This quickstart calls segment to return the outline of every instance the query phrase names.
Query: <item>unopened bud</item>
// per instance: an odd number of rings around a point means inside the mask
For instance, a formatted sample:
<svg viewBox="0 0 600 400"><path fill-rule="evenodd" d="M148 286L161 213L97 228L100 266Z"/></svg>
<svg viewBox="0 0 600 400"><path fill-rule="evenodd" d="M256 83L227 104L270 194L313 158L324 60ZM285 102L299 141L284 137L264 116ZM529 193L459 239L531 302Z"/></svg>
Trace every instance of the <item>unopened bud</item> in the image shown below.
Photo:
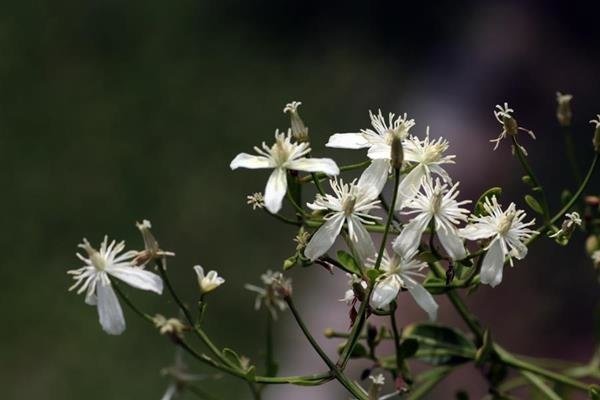
<svg viewBox="0 0 600 400"><path fill-rule="evenodd" d="M593 207L598 207L600 204L600 197L591 195L589 196L585 196L584 201L586 205Z"/></svg>
<svg viewBox="0 0 600 400"><path fill-rule="evenodd" d="M176 341L182 338L183 332L187 330L187 326L178 319L172 318L167 319L162 314L157 314L153 319L154 326L159 329L160 334L164 335L168 335L172 340Z"/></svg>
<svg viewBox="0 0 600 400"><path fill-rule="evenodd" d="M391 147L391 164L392 168L399 171L402 167L404 156L402 140L398 135L394 135L392 140Z"/></svg>
<svg viewBox="0 0 600 400"><path fill-rule="evenodd" d="M573 96L569 94L562 94L561 92L557 92L556 95L558 104L556 113L557 119L560 125L564 127L567 127L571 125L572 118L571 101Z"/></svg>
<svg viewBox="0 0 600 400"><path fill-rule="evenodd" d="M283 112L290 114L291 126L292 134L295 139L299 142L308 142L309 140L308 129L305 125L298 112L298 107L303 103L296 101L292 101L294 102L289 103L284 107Z"/></svg>

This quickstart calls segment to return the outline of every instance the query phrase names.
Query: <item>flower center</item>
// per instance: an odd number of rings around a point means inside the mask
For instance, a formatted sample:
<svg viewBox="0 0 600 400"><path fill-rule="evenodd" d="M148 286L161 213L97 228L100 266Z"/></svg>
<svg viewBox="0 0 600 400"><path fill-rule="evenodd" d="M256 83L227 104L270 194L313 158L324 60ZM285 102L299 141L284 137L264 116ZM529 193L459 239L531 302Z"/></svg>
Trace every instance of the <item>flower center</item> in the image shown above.
<svg viewBox="0 0 600 400"><path fill-rule="evenodd" d="M432 197L431 208L431 210L433 214L437 214L440 210L442 205L442 198L443 198L441 190L436 189Z"/></svg>
<svg viewBox="0 0 600 400"><path fill-rule="evenodd" d="M353 195L351 195L344 201L343 206L344 214L347 216L353 213L356 202L356 197Z"/></svg>
<svg viewBox="0 0 600 400"><path fill-rule="evenodd" d="M501 217L501 218L498 225L498 230L501 235L505 235L508 232L512 225L513 220L515 216L515 212L514 211L510 211Z"/></svg>
<svg viewBox="0 0 600 400"><path fill-rule="evenodd" d="M283 140L277 137L276 141L271 150L271 154L275 162L278 166L282 166L289 158L289 152L287 147Z"/></svg>

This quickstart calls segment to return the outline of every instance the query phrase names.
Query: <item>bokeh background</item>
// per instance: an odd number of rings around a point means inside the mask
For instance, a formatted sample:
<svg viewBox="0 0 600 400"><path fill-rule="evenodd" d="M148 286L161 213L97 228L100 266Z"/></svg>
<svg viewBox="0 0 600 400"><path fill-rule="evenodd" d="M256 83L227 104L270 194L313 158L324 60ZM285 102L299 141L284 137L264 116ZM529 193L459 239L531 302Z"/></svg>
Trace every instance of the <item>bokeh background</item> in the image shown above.
<svg viewBox="0 0 600 400"><path fill-rule="evenodd" d="M218 269L228 282L211 296L206 327L218 343L260 360L265 316L252 310L253 295L243 289L244 282L257 282L263 270L280 268L282 260L293 253L295 231L246 206L245 195L263 189L267 173L260 171L229 171L228 163L236 154L272 137L275 128L287 128L289 122L281 109L290 100L302 100L301 112L310 129L315 154L335 157L340 163L361 161L364 152L324 149L328 135L368 127L368 109L407 113L418 121L413 133L422 134L429 124L432 135L448 137L458 162L450 171L461 183L463 198L475 198L487 187L503 185L505 202L522 199L521 171L505 142L496 153L488 141L500 132L491 112L494 105L509 100L521 124L537 132L538 141L523 138L539 176L552 194L551 203L556 210L561 189L572 186L555 117L555 90L574 93L574 137L582 169L591 158L589 119L600 111L600 33L592 3L577 8L574 2L411 2L253 2L69 0L58 2L3 2L0 15L0 151L2 194L0 328L0 379L3 399L159 399L168 383L158 372L173 360L173 346L127 311L128 330L119 338L102 333L95 310L67 290L70 283L65 271L80 265L74 254L82 236L97 244L105 234L126 240L134 248L141 245L134 221L149 218L163 247L178 252L169 269L178 288L189 303L197 299L192 264ZM531 251L530 256L505 274L505 282L497 289L483 288L467 299L499 341L517 352L587 360L593 345L593 317L599 298L595 275L582 249L581 233L567 249L540 242ZM347 307L336 300L342 296L346 277L317 267L292 271L298 305L314 332L347 326ZM324 369L287 314L277 324L277 347L283 373L302 373ZM485 382L476 370L463 366L429 397L447 399L460 387L468 387L473 399L486 392ZM320 388L272 387L265 399L346 399L335 382ZM223 399L249 398L243 383L225 378L200 383ZM129 292L148 311L173 315L176 309L166 296ZM407 297L401 299L401 323L426 319ZM442 300L441 321L462 326L447 303ZM337 344L318 336L332 354ZM598 189L597 176L590 188Z"/></svg>

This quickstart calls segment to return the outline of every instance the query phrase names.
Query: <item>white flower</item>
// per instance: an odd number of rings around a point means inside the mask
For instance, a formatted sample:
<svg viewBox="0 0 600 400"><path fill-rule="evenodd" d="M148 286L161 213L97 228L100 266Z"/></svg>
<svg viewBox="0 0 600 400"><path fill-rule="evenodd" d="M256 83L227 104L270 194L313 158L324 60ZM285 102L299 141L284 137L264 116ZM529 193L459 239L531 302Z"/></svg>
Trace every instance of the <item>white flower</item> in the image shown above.
<svg viewBox="0 0 600 400"><path fill-rule="evenodd" d="M595 128L600 128L600 114L597 114L596 119L593 119L588 122L593 125L594 125Z"/></svg>
<svg viewBox="0 0 600 400"><path fill-rule="evenodd" d="M459 207L470 202L469 200L457 202L456 198L459 193L456 189L459 183L457 183L449 189L436 178L435 187L430 179L423 179L422 192L418 192L415 198L407 203L407 207L414 210L402 214L418 214L407 223L400 234L393 243L394 250L400 254L413 254L419 246L423 232L426 230L433 218L437 237L449 256L454 260L459 260L466 257L466 251L462 240L458 234L456 226L459 222L467 220L469 210Z"/></svg>
<svg viewBox="0 0 600 400"><path fill-rule="evenodd" d="M383 273L375 285L371 296L370 303L372 307L380 309L384 308L395 299L402 288L407 289L414 299L417 304L426 312L432 321L436 319L437 315L438 305L431 294L415 279L417 277L422 278L426 276L420 271L426 267L426 263L418 261L413 258L416 252L413 252L403 256L394 253L391 257L384 251L380 268ZM368 265L372 269L373 264Z"/></svg>
<svg viewBox="0 0 600 400"><path fill-rule="evenodd" d="M401 181L398 188L398 194L395 209L399 210L410 200L415 197L420 188L424 178L430 179L432 174L436 174L446 182L451 184L451 178L443 168L442 164L453 164L455 155L443 155L449 146L448 141L442 138L435 140L430 140L429 135L429 128L427 128L425 139L421 140L412 135L405 140L403 144L405 153L405 161L416 164L413 168Z"/></svg>
<svg viewBox="0 0 600 400"><path fill-rule="evenodd" d="M248 290L258 294L257 295L254 305L255 310L259 310L263 304L268 310L273 318L273 319L277 319L277 312L286 310L287 304L284 300L280 290L277 290L277 286L291 288L291 281L284 278L282 272L273 272L270 270L260 276L265 287L260 287L249 284L243 286Z"/></svg>
<svg viewBox="0 0 600 400"><path fill-rule="evenodd" d="M373 384L383 386L385 383L385 379L382 373L379 374L375 376L371 375L369 377Z"/></svg>
<svg viewBox="0 0 600 400"><path fill-rule="evenodd" d="M238 154L230 164L230 168L234 170L240 167L252 169L274 169L269 178L264 193L264 202L266 209L275 214L281 209L283 198L287 190L287 170L291 170L311 172L322 172L328 175L339 175L339 168L333 160L326 158L306 158L311 150L308 143L293 143L290 129L286 134L275 131L275 143L270 147L263 142L261 148L254 146L254 150L260 155L252 155L245 153Z"/></svg>
<svg viewBox="0 0 600 400"><path fill-rule="evenodd" d="M556 95L558 105L556 113L557 118L561 126L570 126L572 118L571 102L574 97L570 94L564 94L560 92L557 92Z"/></svg>
<svg viewBox="0 0 600 400"><path fill-rule="evenodd" d="M527 133L534 139L536 139L535 134L530 130L520 127L515 118L510 114L514 113L514 109L509 108L507 101L504 106L496 105L497 110L494 110L493 113L498 122L502 125L503 129L500 134L496 139L492 139L489 141L495 143L494 152L498 147L501 140L507 137L507 135L515 136L518 132L519 129ZM518 145L526 156L527 152L523 146ZM513 151L514 153L514 146Z"/></svg>
<svg viewBox="0 0 600 400"><path fill-rule="evenodd" d="M251 195L247 195L247 204L252 206L252 210L260 209L264 208L265 204L264 203L264 199L263 194L259 192L256 192Z"/></svg>
<svg viewBox="0 0 600 400"><path fill-rule="evenodd" d="M553 234L548 236L551 238L555 238L561 236L566 236L568 239L576 226L581 226L582 222L580 215L576 211L571 213L565 213L565 219L560 229Z"/></svg>
<svg viewBox="0 0 600 400"><path fill-rule="evenodd" d="M331 136L326 146L334 148L357 149L368 148L368 157L373 160L371 164L363 173L364 179L372 182L371 189L378 195L381 193L389 175L391 154L391 145L394 137L404 140L408 135L409 131L415 124L414 119L408 119L406 114L395 118L395 114L389 113L387 123L379 109L378 114L369 113L373 129L363 129L357 133L337 133ZM410 151L404 148L404 157L406 161L411 159Z"/></svg>
<svg viewBox="0 0 600 400"><path fill-rule="evenodd" d="M128 251L119 255L125 248L124 241L117 244L114 240L109 244L106 236L99 251L95 250L85 238L79 246L87 252L87 258L78 253L78 258L86 264L82 268L67 271L76 282L68 290L73 290L79 287L77 294L86 292L85 300L87 304L97 306L99 321L104 331L110 334L117 335L122 333L126 326L122 310L108 275L123 281L133 287L161 294L163 289L163 283L161 278L155 274L132 265L132 259L137 255L137 251Z"/></svg>
<svg viewBox="0 0 600 400"><path fill-rule="evenodd" d="M372 191L368 190L368 184L363 180L357 183L354 181L345 185L342 180L332 179L330 183L335 195L324 195L317 194L315 202L307 204L309 208L318 211L331 211L324 217L326 221L313 235L305 250L305 256L311 260L315 260L329 250L342 229L345 221L347 224L349 237L354 244L359 255L363 260L369 257L376 251L370 235L364 225L374 224L374 219L381 218L369 215L370 211L378 207L379 202Z"/></svg>
<svg viewBox="0 0 600 400"><path fill-rule="evenodd" d="M198 284L200 289L202 293L207 293L215 289L224 283L226 281L221 277L219 277L217 272L213 270L209 271L205 276L203 268L199 264L193 267L197 275Z"/></svg>
<svg viewBox="0 0 600 400"><path fill-rule="evenodd" d="M504 212L494 196L485 199L483 206L486 214L481 216L472 216L470 224L460 230L460 235L470 240L492 239L486 248L487 252L482 262L480 276L481 282L495 287L502 281L503 265L507 256L512 267L513 264L512 257L523 259L528 252L524 242L537 232L528 228L535 223L535 219L526 223L522 222L526 215L523 210L516 210L516 205L512 202Z"/></svg>

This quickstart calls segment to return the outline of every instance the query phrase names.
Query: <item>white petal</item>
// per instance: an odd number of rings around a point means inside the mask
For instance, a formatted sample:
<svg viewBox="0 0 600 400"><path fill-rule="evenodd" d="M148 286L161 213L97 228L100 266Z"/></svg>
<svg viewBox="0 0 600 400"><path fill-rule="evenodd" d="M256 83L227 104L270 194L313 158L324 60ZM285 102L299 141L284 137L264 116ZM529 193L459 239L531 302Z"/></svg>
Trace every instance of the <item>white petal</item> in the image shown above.
<svg viewBox="0 0 600 400"><path fill-rule="evenodd" d="M174 399L178 392L178 388L176 384L173 383L169 385L161 400L170 400Z"/></svg>
<svg viewBox="0 0 600 400"><path fill-rule="evenodd" d="M502 281L503 267L505 255L504 254L501 247L500 239L494 239L485 256L482 263L480 275L480 281L484 284L488 284L493 287L497 286Z"/></svg>
<svg viewBox="0 0 600 400"><path fill-rule="evenodd" d="M286 164L286 168L294 170L304 171L309 172L322 172L330 176L334 175L338 175L340 171L336 163L332 159L326 158L301 158L294 160L290 161Z"/></svg>
<svg viewBox="0 0 600 400"><path fill-rule="evenodd" d="M281 209L283 197L285 196L287 189L287 183L286 170L282 168L276 168L270 176L266 185L264 196L265 207L272 213L277 213Z"/></svg>
<svg viewBox="0 0 600 400"><path fill-rule="evenodd" d="M354 242L357 252L363 261L367 260L369 258L375 254L376 250L372 240L371 236L367 230L357 217L353 215L350 215L348 223L352 223L356 240Z"/></svg>
<svg viewBox="0 0 600 400"><path fill-rule="evenodd" d="M471 224L459 230L459 235L469 240L473 241L488 238L495 235L497 233L494 227L487 224L477 223L475 224Z"/></svg>
<svg viewBox="0 0 600 400"><path fill-rule="evenodd" d="M389 160L391 157L391 146L384 143L376 143L371 146L368 151L368 157L373 160L378 159L385 159Z"/></svg>
<svg viewBox="0 0 600 400"><path fill-rule="evenodd" d="M395 252L404 257L415 252L419 245L422 235L430 221L431 217L427 214L423 213L414 218L407 224L405 226L400 234L393 243L393 248Z"/></svg>
<svg viewBox="0 0 600 400"><path fill-rule="evenodd" d="M439 307L432 295L420 284L417 284L413 287L408 289L409 293L411 294L415 301L428 315L431 321L435 321L437 317L437 311Z"/></svg>
<svg viewBox="0 0 600 400"><path fill-rule="evenodd" d="M426 170L422 165L418 165L414 168L403 178L398 187L398 192L397 199L395 207L396 210L401 210L404 204L408 201L414 198L418 192L421 186L423 178L426 176Z"/></svg>
<svg viewBox="0 0 600 400"><path fill-rule="evenodd" d="M436 230L436 233L441 244L444 248L451 259L456 260L462 260L467 256L465 248L462 240L459 236L456 230L447 229L448 232L442 228Z"/></svg>
<svg viewBox="0 0 600 400"><path fill-rule="evenodd" d="M364 170L359 179L357 186L370 198L376 198L382 191L388 179L390 164L388 160L380 159L372 161L370 165Z"/></svg>
<svg viewBox="0 0 600 400"><path fill-rule="evenodd" d="M124 267L114 267L107 271L111 275L121 280L135 288L154 292L158 294L162 294L163 286L163 282L160 276L149 271L140 268L128 267L122 266Z"/></svg>
<svg viewBox="0 0 600 400"><path fill-rule="evenodd" d="M240 167L243 168L254 169L271 168L275 165L269 158L262 156L258 156L245 153L240 153L231 161L230 166L231 169L234 170Z"/></svg>
<svg viewBox="0 0 600 400"><path fill-rule="evenodd" d="M365 139L363 135L359 133L336 133L330 137L326 147L340 148L351 149L358 149L362 148L369 147L369 142Z"/></svg>
<svg viewBox="0 0 600 400"><path fill-rule="evenodd" d="M342 228L345 216L341 213L338 213L326 222L315 232L307 245L304 253L307 258L314 260L326 253L334 243Z"/></svg>
<svg viewBox="0 0 600 400"><path fill-rule="evenodd" d="M197 265L193 267L193 268L196 273L199 280L204 278L205 276L204 271L202 266L198 265Z"/></svg>
<svg viewBox="0 0 600 400"><path fill-rule="evenodd" d="M528 251L528 249L521 241L517 239L507 238L509 243L512 247L510 254L515 257L519 260L521 260L527 255Z"/></svg>
<svg viewBox="0 0 600 400"><path fill-rule="evenodd" d="M383 308L393 301L396 297L401 287L396 275L391 275L377 283L376 284L373 290L370 301L370 305L375 308L379 309Z"/></svg>
<svg viewBox="0 0 600 400"><path fill-rule="evenodd" d="M97 308L99 317L99 321L104 331L112 335L119 335L124 331L126 326L125 321L121 307L114 291L111 285L98 282L96 289L97 291Z"/></svg>

